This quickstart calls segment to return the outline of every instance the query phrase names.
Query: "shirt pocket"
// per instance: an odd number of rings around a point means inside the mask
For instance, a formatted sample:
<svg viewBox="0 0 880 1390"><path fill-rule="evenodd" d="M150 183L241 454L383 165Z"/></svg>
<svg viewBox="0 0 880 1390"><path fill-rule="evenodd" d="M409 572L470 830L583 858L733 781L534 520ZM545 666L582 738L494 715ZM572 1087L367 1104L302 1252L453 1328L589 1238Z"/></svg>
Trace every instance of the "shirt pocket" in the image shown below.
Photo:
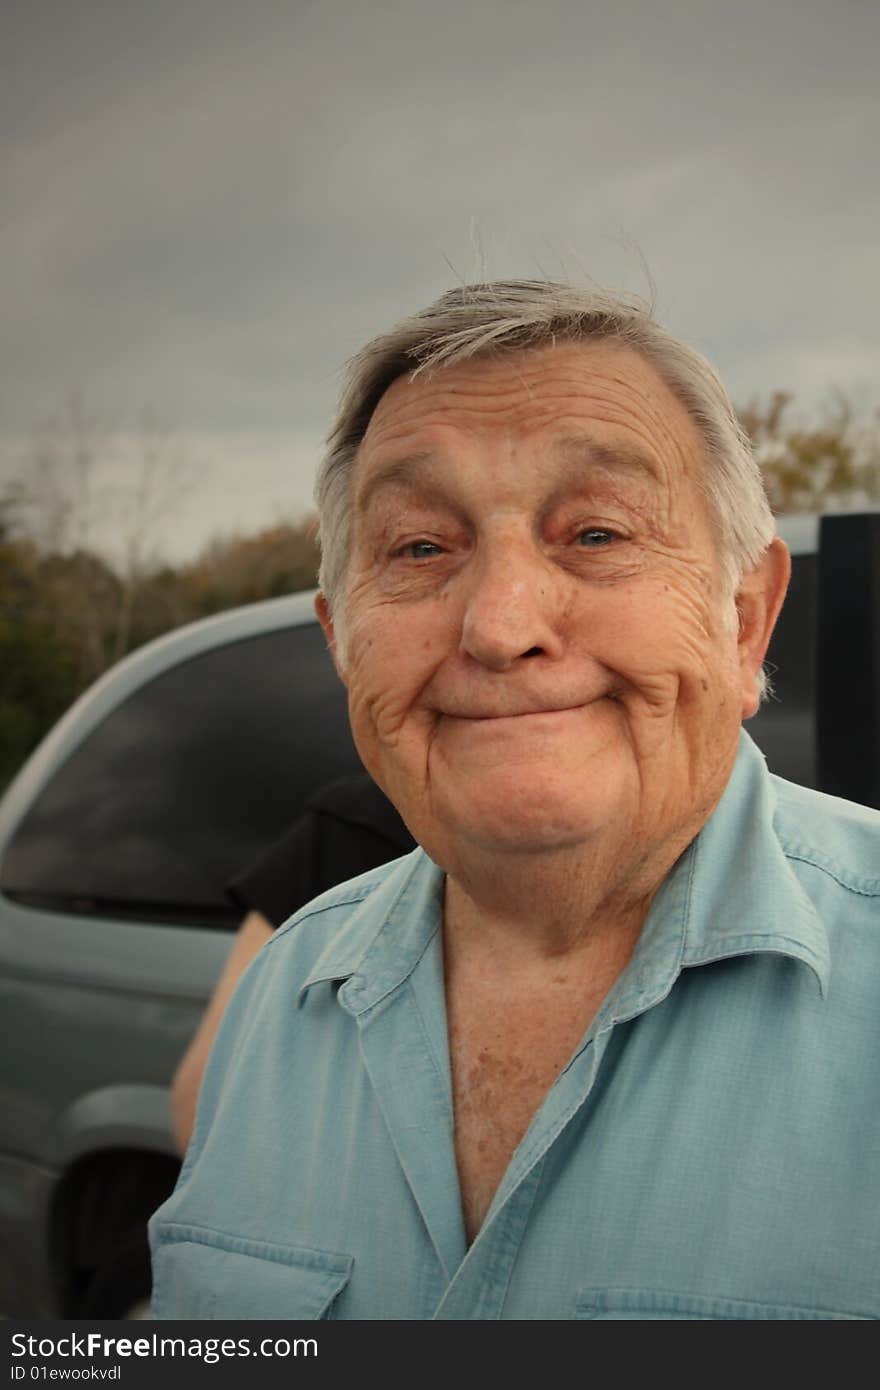
<svg viewBox="0 0 880 1390"><path fill-rule="evenodd" d="M665 1290L634 1288L588 1288L578 1292L574 1319L629 1320L869 1320L866 1315L793 1305L775 1304L730 1298L696 1295Z"/></svg>
<svg viewBox="0 0 880 1390"><path fill-rule="evenodd" d="M166 1222L155 1231L153 1257L153 1316L158 1319L309 1320L331 1318L333 1304L349 1281L355 1260L349 1255L312 1248L257 1241L206 1228Z"/></svg>

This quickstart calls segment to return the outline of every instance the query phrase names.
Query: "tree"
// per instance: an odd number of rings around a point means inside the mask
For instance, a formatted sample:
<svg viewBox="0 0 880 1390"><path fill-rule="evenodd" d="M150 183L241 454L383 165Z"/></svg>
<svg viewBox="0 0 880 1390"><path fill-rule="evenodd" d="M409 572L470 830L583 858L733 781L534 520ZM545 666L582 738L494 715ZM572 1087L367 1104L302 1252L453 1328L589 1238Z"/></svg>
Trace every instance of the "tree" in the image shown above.
<svg viewBox="0 0 880 1390"><path fill-rule="evenodd" d="M284 523L267 528L251 536L233 536L212 541L196 560L181 573L181 580L192 597L193 605L199 613L209 613L242 604L314 587L316 583L319 557L315 519L308 518L296 524Z"/></svg>
<svg viewBox="0 0 880 1390"><path fill-rule="evenodd" d="M864 421L844 394L836 392L818 423L810 426L791 418L792 395L785 391L775 391L765 405L754 401L740 413L740 421L751 439L761 465L771 506L775 513L814 512L871 505L880 502L880 414Z"/></svg>
<svg viewBox="0 0 880 1390"><path fill-rule="evenodd" d="M9 779L46 730L58 718L76 694L75 669L70 653L59 641L41 606L40 555L32 542L12 536L8 518L17 506L17 500L0 499L0 788Z"/></svg>
<svg viewBox="0 0 880 1390"><path fill-rule="evenodd" d="M134 443L136 454L134 471L128 487L123 490L119 531L121 551L118 566L121 585L113 653L114 661L130 649L136 601L151 569L155 569L154 539L158 525L193 483L192 466L178 440L160 426L151 414L146 414Z"/></svg>
<svg viewBox="0 0 880 1390"><path fill-rule="evenodd" d="M97 423L87 414L81 394L75 391L60 410L48 417L35 431L25 458L25 478L19 482L27 531L44 553L65 553L88 548L94 521L96 467L99 455Z"/></svg>
<svg viewBox="0 0 880 1390"><path fill-rule="evenodd" d="M45 591L69 640L75 644L79 685L84 685L131 648L137 594L156 564L155 542L160 522L192 484L192 466L179 442L147 412L133 434L109 433L87 412L81 396L74 392L62 410L49 417L35 433L25 459L25 477L18 483L22 524L44 557L52 559L45 573ZM115 550L111 561L96 554L96 535L111 522Z"/></svg>

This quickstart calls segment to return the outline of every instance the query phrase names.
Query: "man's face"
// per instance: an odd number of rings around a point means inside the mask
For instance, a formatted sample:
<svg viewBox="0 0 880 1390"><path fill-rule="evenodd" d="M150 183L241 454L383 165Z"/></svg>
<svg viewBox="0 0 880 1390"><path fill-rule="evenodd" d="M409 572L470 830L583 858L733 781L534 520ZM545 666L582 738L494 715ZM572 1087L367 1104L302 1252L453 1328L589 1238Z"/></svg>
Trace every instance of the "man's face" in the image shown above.
<svg viewBox="0 0 880 1390"><path fill-rule="evenodd" d="M733 597L724 593L716 540L698 480L704 461L701 439L689 416L646 359L619 344L596 343L535 350L393 382L373 415L353 469L354 516L346 608L346 646L336 659L347 684L354 738L364 762L434 859L452 872L464 857L569 849L601 840L634 859L668 842L687 842L713 808L730 774L741 718L756 707L755 669L760 659L738 637Z"/></svg>

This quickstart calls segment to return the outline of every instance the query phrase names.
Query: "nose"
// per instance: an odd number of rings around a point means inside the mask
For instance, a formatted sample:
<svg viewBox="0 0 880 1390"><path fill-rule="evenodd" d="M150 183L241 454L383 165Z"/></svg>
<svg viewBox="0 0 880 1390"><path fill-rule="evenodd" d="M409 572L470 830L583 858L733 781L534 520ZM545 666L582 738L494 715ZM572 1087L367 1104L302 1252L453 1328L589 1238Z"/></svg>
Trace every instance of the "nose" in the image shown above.
<svg viewBox="0 0 880 1390"><path fill-rule="evenodd" d="M516 540L508 535L480 548L467 577L467 588L461 635L461 650L481 665L493 671L506 671L519 660L543 655L554 659L562 653L560 619L564 606L564 598L561 592L564 580L542 554L533 540Z"/></svg>

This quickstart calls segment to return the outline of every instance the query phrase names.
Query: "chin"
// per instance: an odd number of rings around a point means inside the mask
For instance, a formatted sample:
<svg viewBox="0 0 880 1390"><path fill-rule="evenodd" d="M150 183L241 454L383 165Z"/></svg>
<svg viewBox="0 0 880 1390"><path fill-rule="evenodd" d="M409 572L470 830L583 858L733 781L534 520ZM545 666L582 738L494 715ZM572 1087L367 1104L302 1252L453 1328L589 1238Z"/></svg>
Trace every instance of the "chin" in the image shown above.
<svg viewBox="0 0 880 1390"><path fill-rule="evenodd" d="M507 854L514 853L531 854L559 852L585 846L608 823L611 808L592 800L585 805L582 796L574 799L534 795L534 789L526 791L521 787L500 801L468 803L462 797L450 804L448 816L444 817L448 838L487 853Z"/></svg>

